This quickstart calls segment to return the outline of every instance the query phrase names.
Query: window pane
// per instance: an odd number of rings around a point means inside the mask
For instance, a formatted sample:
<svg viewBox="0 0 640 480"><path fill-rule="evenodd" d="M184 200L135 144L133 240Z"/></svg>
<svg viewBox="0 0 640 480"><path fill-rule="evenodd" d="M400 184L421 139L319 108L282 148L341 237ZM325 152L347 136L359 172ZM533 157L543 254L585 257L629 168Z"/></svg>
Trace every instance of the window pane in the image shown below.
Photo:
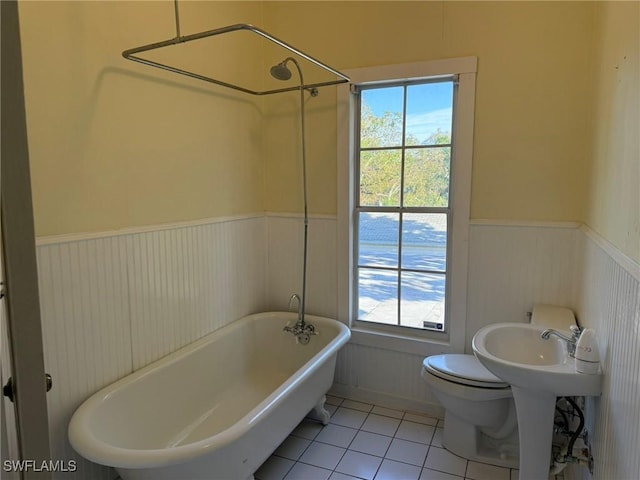
<svg viewBox="0 0 640 480"><path fill-rule="evenodd" d="M393 146L398 146L402 145L403 99L404 92L402 87L392 87L379 89L365 90L361 92L361 117L360 142L361 148L367 148Z"/></svg>
<svg viewBox="0 0 640 480"><path fill-rule="evenodd" d="M401 272L401 325L416 328L429 328L440 330L444 330L445 298L445 275L416 273L412 272Z"/></svg>
<svg viewBox="0 0 640 480"><path fill-rule="evenodd" d="M453 82L442 82L408 86L407 94L406 145L420 145L451 144L453 88Z"/></svg>
<svg viewBox="0 0 640 480"><path fill-rule="evenodd" d="M402 242L402 268L446 272L447 243L447 214L423 214L414 213L403 215Z"/></svg>
<svg viewBox="0 0 640 480"><path fill-rule="evenodd" d="M399 206L400 202L401 176L401 150L385 150L381 151L367 151L361 152L360 159L360 206Z"/></svg>
<svg viewBox="0 0 640 480"><path fill-rule="evenodd" d="M358 249L359 253L358 258L358 266L380 266L397 268L398 264L399 218L399 214L391 213L371 213L363 212L359 214L358 223L359 227L358 240Z"/></svg>
<svg viewBox="0 0 640 480"><path fill-rule="evenodd" d="M449 202L450 168L450 147L433 147L430 148L407 149L405 154L404 187L404 195L403 202L404 206L447 207Z"/></svg>
<svg viewBox="0 0 640 480"><path fill-rule="evenodd" d="M368 321L397 325L397 301L398 291L397 287L398 281L397 272L391 272L383 270L360 268L358 275L359 279L358 290L358 319Z"/></svg>

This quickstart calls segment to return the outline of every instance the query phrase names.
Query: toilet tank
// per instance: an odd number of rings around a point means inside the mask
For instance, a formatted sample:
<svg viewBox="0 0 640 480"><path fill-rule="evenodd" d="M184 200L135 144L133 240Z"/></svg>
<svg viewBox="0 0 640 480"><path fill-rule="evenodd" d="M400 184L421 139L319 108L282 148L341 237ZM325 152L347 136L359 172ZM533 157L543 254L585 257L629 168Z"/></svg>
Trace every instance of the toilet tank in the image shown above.
<svg viewBox="0 0 640 480"><path fill-rule="evenodd" d="M531 316L531 324L540 326L544 328L550 328L561 331L570 332L570 325L578 325L573 311L566 307L551 305L539 304L534 306Z"/></svg>

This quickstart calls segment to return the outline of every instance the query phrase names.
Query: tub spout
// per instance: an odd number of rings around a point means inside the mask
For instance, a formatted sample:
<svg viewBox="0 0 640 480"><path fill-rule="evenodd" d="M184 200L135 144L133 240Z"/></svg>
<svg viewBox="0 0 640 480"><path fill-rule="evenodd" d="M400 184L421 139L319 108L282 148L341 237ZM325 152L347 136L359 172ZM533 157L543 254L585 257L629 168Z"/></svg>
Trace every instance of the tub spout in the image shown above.
<svg viewBox="0 0 640 480"><path fill-rule="evenodd" d="M298 318L297 325L303 327L304 325L304 321L302 311L302 303L299 295L297 294L293 294L290 298L288 308L289 311L291 311L294 300L297 300L298 306Z"/></svg>
<svg viewBox="0 0 640 480"><path fill-rule="evenodd" d="M294 326L286 325L283 329L283 331L293 334L299 343L306 345L310 340L310 335L316 335L315 327L311 324L304 321L303 304L298 294L294 294L290 297L289 304L289 310L292 309L293 300L297 300L298 304L298 316L296 324Z"/></svg>

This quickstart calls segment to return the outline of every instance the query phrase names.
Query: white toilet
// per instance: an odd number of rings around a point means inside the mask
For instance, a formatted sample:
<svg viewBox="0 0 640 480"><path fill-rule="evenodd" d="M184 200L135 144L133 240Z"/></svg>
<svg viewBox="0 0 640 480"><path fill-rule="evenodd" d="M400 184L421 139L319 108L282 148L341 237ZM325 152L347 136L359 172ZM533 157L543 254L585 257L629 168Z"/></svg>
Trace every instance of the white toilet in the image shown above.
<svg viewBox="0 0 640 480"><path fill-rule="evenodd" d="M519 456L517 422L515 407L510 387L486 369L473 355L461 354L445 354L426 357L423 362L422 377L445 409L445 422L443 440L443 446L452 453L470 459L501 466L517 468Z"/></svg>
<svg viewBox="0 0 640 480"><path fill-rule="evenodd" d="M422 376L434 395L445 409L445 420L443 440L443 446L454 454L470 459L505 467L518 468L519 458L517 420L515 406L509 385L494 375L487 369L471 354L443 354L428 357L423 360ZM573 312L567 308L544 305L535 306L531 318L531 323L568 332L570 326L576 323Z"/></svg>

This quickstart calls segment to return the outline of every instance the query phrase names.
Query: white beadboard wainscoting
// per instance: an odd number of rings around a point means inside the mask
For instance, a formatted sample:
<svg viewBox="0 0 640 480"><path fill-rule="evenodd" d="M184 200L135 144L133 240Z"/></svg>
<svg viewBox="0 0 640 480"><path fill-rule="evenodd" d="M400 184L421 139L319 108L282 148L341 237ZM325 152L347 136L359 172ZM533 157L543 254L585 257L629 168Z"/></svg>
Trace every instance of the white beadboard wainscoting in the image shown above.
<svg viewBox="0 0 640 480"><path fill-rule="evenodd" d="M67 443L66 430L71 414L80 403L99 388L233 320L256 311L286 309L291 293L301 293L303 236L302 215L270 213L99 236L39 240L38 257L46 366L54 378L54 389L48 394L54 459L78 459L80 468L75 478L114 479L114 471L81 461ZM640 476L637 446L640 441L640 327L638 266L588 229L577 224L514 223L476 220L470 224L467 314L466 321L466 348L469 352L472 335L485 324L509 321L527 321L526 313L537 303L563 304L575 310L582 325L596 329L601 343L606 388L601 399L587 402L587 425L594 443L595 471L592 478L585 468L572 468L571 478L636 480ZM420 377L422 357L449 350L446 344L425 346L424 350L401 351L383 340L376 345L362 344L356 334L339 354L333 391L352 398L403 409L441 413L441 408ZM311 215L309 229L307 312L336 318L337 314L337 218Z"/></svg>
<svg viewBox="0 0 640 480"><path fill-rule="evenodd" d="M640 479L640 457L639 453L640 437L640 265L627 257L605 240L586 227L581 227L577 247L581 257L581 272L577 281L579 285L577 307L578 316L582 326L595 329L599 342L604 374L604 387L602 396L587 402L587 428L591 434L594 460L594 472L592 477L586 468L574 468L577 472L574 478L601 480L631 480Z"/></svg>
<svg viewBox="0 0 640 480"><path fill-rule="evenodd" d="M304 220L302 215L291 215L268 213L267 218L267 290L268 306L270 310L287 310L290 296L295 293L301 294L303 264L302 266L304 238ZM335 217L314 215L309 217L308 237L306 311L315 315L336 318L337 306L336 222ZM293 308L298 308L294 303Z"/></svg>
<svg viewBox="0 0 640 480"><path fill-rule="evenodd" d="M266 223L263 215L221 219L112 234L39 239L37 250L46 371L54 378L54 388L47 394L53 459L78 461L77 473L57 473L55 478L100 480L116 478L115 471L85 461L74 452L67 440L67 427L74 410L94 392L139 368L245 315L264 310L266 303Z"/></svg>
<svg viewBox="0 0 640 480"><path fill-rule="evenodd" d="M575 310L575 301L578 283L576 282L580 259L575 247L579 223L530 223L473 221L470 227L468 286L466 329L466 353L472 353L471 341L475 333L485 325L502 322L528 322L527 313L532 311L533 305L538 303L565 306Z"/></svg>

